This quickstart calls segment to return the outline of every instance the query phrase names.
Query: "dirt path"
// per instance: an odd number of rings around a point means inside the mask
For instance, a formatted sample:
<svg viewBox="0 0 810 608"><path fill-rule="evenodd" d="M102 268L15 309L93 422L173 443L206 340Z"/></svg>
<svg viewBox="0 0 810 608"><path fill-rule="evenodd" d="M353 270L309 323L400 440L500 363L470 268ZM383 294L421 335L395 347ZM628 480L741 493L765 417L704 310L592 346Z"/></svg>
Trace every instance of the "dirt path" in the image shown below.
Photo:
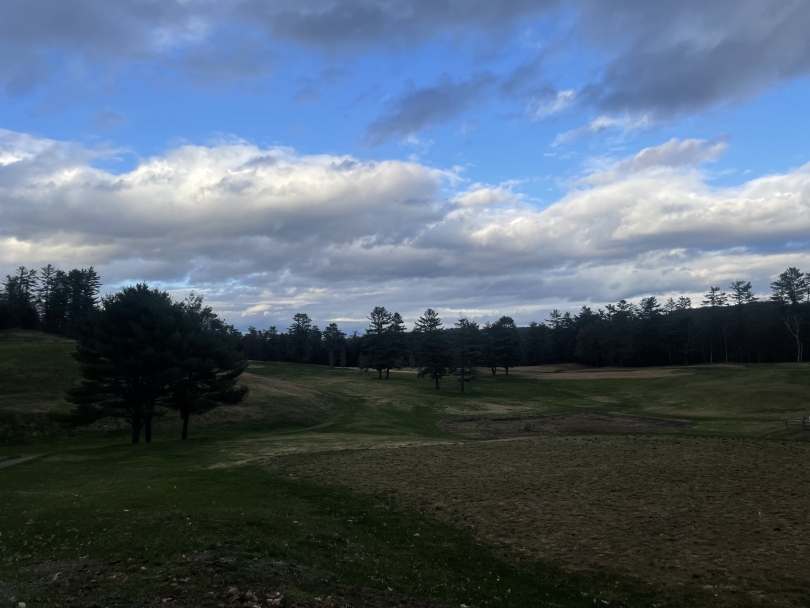
<svg viewBox="0 0 810 608"><path fill-rule="evenodd" d="M0 469L8 467L28 461L33 459L39 456L39 453L34 455L29 455L19 458L0 462Z"/></svg>

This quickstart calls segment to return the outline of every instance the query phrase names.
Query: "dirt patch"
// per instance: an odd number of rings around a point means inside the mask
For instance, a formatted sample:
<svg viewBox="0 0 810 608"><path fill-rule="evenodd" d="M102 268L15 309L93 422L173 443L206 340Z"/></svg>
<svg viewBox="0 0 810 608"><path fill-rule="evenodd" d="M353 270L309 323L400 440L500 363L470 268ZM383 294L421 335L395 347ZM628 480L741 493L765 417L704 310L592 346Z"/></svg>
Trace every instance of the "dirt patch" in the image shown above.
<svg viewBox="0 0 810 608"><path fill-rule="evenodd" d="M548 380L588 380L611 379L646 379L670 377L674 375L690 375L695 372L691 369L680 367L619 368L615 367L608 367L598 368L570 364L566 365L551 365L520 367L510 368L509 373L516 376Z"/></svg>
<svg viewBox="0 0 810 608"><path fill-rule="evenodd" d="M810 501L810 445L764 441L674 436L603 435L581 436L550 435L520 440L447 444L383 450L359 450L268 459L264 465L278 474L328 484L337 484L380 497L466 529L510 560L524 555L557 562L573 569L621 573L672 589L692 589L717 595L715 606L736 606L759 602L763 605L796 606L807 600L810 587L810 541L806 533Z"/></svg>
<svg viewBox="0 0 810 608"><path fill-rule="evenodd" d="M437 424L442 429L451 433L477 439L501 439L563 433L655 433L687 429L696 426L693 422L651 417L626 415L604 412L580 412L556 414L498 418L473 417L442 421Z"/></svg>

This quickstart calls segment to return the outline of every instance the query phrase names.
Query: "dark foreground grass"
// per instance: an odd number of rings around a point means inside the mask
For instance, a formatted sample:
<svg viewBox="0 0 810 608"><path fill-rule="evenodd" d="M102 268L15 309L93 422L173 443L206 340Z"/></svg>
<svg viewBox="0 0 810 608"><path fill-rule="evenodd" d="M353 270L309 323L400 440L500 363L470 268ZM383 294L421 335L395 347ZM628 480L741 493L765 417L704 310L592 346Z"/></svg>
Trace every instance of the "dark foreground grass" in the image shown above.
<svg viewBox="0 0 810 608"><path fill-rule="evenodd" d="M29 607L81 606L182 605L207 606L234 605L234 597L223 598L232 587L257 594L248 604L268 605L267 598L285 597L281 605L328 605L314 598L366 606L421 605L574 606L592 604L593 598L584 598L576 581L556 569L532 564L520 568L501 561L463 532L371 499L306 483L282 480L254 467L206 469L217 444L209 441L101 448L80 452L60 453L1 471L0 482L0 607L22 601Z"/></svg>

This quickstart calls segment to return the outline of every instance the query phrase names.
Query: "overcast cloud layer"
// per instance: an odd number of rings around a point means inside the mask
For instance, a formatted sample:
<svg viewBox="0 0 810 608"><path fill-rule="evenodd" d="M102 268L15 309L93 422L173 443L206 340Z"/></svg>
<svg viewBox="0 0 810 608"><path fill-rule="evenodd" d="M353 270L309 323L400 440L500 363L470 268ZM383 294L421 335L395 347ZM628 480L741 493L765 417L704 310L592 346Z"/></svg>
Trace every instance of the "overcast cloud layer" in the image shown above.
<svg viewBox="0 0 810 608"><path fill-rule="evenodd" d="M181 290L187 285L202 289L236 325L280 323L301 309L320 319L361 319L374 304L397 308L411 318L427 306L484 317L510 311L526 322L553 303L582 301L605 302L647 293L670 294L702 292L708 286L739 278L756 280L760 288L782 268L807 262L810 230L810 164L786 173L757 178L732 189L709 186L705 165L724 151L725 141L674 140L608 164L580 178L563 198L541 210L503 186L464 183L458 173L400 161L361 162L348 156L301 156L286 148L264 149L244 143L181 147L142 162L132 171L118 176L91 166L100 153L71 144L0 130L0 262L5 267L54 263L64 267L96 265L107 284L145 279Z"/></svg>

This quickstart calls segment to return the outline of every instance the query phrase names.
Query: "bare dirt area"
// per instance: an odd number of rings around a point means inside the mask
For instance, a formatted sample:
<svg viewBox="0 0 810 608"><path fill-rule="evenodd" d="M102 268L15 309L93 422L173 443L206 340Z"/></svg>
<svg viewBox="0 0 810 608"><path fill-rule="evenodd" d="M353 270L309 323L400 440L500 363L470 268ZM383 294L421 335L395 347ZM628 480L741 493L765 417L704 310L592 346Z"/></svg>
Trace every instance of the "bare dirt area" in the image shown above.
<svg viewBox="0 0 810 608"><path fill-rule="evenodd" d="M810 537L806 534L810 508L810 445L759 440L688 437L668 435L650 436L606 435L578 436L550 435L527 439L349 451L268 458L263 465L283 476L348 487L354 490L382 497L402 507L414 508L468 530L507 557L529 556L560 563L572 570L610 572L630 576L678 593L690 589L714 595L717 606L757 604L783 606L810 604Z"/></svg>
<svg viewBox="0 0 810 608"><path fill-rule="evenodd" d="M548 380L587 380L610 379L642 379L670 377L674 375L689 374L695 373L688 368L680 367L659 367L637 368L607 367L597 368L575 364L563 364L557 365L527 366L510 368L509 373L516 376Z"/></svg>
<svg viewBox="0 0 810 608"><path fill-rule="evenodd" d="M627 415L604 412L575 412L555 414L515 417L495 418L473 417L441 421L437 426L451 433L476 439L504 439L548 434L571 433L655 433L688 429L696 426L693 422L651 417Z"/></svg>

